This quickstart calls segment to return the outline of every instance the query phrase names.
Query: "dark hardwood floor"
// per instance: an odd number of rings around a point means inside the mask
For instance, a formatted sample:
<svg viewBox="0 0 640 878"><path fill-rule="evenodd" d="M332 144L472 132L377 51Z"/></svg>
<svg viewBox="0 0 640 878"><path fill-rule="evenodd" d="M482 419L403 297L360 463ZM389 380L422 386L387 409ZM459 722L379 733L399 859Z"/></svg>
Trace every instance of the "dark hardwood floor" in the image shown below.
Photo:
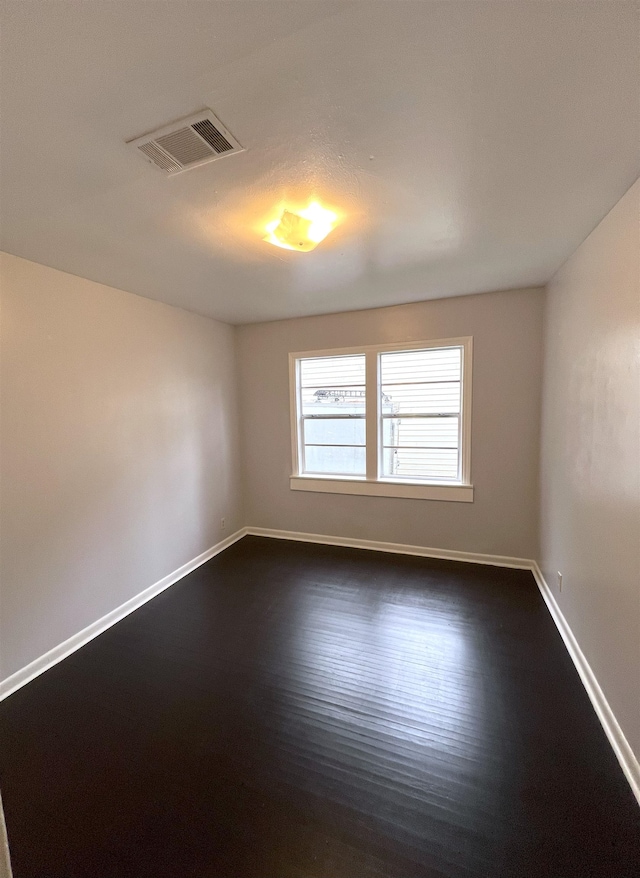
<svg viewBox="0 0 640 878"><path fill-rule="evenodd" d="M15 878L208 878L366 878L370 876L459 876L580 878L640 875L640 812L529 572L340 548L247 537L0 704L1 781Z"/></svg>

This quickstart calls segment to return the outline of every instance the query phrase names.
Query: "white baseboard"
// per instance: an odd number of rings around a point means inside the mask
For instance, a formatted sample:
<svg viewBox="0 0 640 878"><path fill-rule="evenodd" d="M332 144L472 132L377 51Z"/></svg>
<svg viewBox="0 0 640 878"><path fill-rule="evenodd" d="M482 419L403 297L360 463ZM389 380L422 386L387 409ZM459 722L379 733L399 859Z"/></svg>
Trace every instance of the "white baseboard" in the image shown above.
<svg viewBox="0 0 640 878"><path fill-rule="evenodd" d="M520 569L531 570L534 562L528 559L488 554L472 553L456 550L440 549L377 541L288 531L256 527L247 527L245 531L247 535L261 536L278 539L299 541L392 553L413 555L433 558Z"/></svg>
<svg viewBox="0 0 640 878"><path fill-rule="evenodd" d="M421 547L400 544L287 531L255 527L249 527L244 530L248 535L365 549L481 564L530 570L580 677L596 713L635 796L640 805L640 764L626 738L608 702L568 623L563 615L536 562L528 559Z"/></svg>
<svg viewBox="0 0 640 878"><path fill-rule="evenodd" d="M193 559L57 646L0 682L0 702L5 698L71 654L166 589L246 535L252 535L382 551L516 568L530 569L533 562L523 559L426 548L399 544L356 539L351 539L262 528L248 528L244 527Z"/></svg>
<svg viewBox="0 0 640 878"><path fill-rule="evenodd" d="M0 682L0 701L7 697L33 679L68 656L169 587L243 537L247 530L243 528L182 566L66 640L26 666Z"/></svg>
<svg viewBox="0 0 640 878"><path fill-rule="evenodd" d="M1 796L0 799L0 878L12 878L12 873L10 861L8 842Z"/></svg>
<svg viewBox="0 0 640 878"><path fill-rule="evenodd" d="M0 701L75 651L132 612L246 535L347 547L512 568L530 570L575 666L617 758L636 798L640 805L640 765L614 715L594 674L544 578L537 563L528 559L408 545L394 543L288 531L257 527L244 527L151 586L9 677L0 682Z"/></svg>
<svg viewBox="0 0 640 878"><path fill-rule="evenodd" d="M639 804L640 804L640 764L625 736L595 676L555 598L543 576L538 564L534 562L532 572L545 602L576 668L593 706L623 771Z"/></svg>

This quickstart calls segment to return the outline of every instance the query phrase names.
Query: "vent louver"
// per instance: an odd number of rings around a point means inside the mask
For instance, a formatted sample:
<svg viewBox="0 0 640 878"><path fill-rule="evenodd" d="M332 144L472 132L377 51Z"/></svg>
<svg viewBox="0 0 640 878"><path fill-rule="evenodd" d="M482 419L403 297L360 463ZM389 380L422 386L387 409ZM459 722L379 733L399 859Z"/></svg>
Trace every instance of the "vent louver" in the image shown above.
<svg viewBox="0 0 640 878"><path fill-rule="evenodd" d="M207 142L214 149L219 153L225 152L234 148L232 145L211 122L210 120L206 119L202 121L194 124L193 127Z"/></svg>
<svg viewBox="0 0 640 878"><path fill-rule="evenodd" d="M209 109L197 114L177 121L156 131L126 142L167 175L172 176L229 155L243 151L242 147Z"/></svg>
<svg viewBox="0 0 640 878"><path fill-rule="evenodd" d="M172 159L152 142L141 144L139 150L144 154L161 169L170 172L174 172L181 169L180 165Z"/></svg>

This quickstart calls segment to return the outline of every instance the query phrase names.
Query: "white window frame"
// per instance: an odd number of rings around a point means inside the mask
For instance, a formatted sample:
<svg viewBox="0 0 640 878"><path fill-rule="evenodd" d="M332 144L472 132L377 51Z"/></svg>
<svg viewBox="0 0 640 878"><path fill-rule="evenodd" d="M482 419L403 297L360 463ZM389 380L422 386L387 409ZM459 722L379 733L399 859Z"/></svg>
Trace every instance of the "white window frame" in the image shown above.
<svg viewBox="0 0 640 878"><path fill-rule="evenodd" d="M473 338L469 337L409 342L289 353L291 435L292 439L292 474L290 478L290 490L465 502L473 502L474 489L471 480L471 427ZM460 433L461 475L459 480L450 482L433 482L404 480L381 477L382 421L380 414L380 353L420 350L460 346L462 352ZM339 356L345 355L365 355L366 443L366 476L308 475L300 472L302 432L301 424L302 420L300 398L300 360L308 358Z"/></svg>

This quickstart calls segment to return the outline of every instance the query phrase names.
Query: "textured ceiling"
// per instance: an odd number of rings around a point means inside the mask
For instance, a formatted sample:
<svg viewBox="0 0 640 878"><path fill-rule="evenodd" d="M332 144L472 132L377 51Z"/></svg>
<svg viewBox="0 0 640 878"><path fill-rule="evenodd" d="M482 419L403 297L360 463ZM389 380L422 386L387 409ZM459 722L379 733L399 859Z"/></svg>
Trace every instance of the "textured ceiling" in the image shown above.
<svg viewBox="0 0 640 878"><path fill-rule="evenodd" d="M544 283L640 174L639 6L628 2L343 2L270 0L225 2L116 0L37 2L3 2L2 73L1 245L6 251L104 283L235 323L369 307ZM248 151L168 179L126 147L124 141L209 106ZM261 241L262 227L279 204L295 204L315 195L344 216L340 226L312 254L282 251Z"/></svg>

